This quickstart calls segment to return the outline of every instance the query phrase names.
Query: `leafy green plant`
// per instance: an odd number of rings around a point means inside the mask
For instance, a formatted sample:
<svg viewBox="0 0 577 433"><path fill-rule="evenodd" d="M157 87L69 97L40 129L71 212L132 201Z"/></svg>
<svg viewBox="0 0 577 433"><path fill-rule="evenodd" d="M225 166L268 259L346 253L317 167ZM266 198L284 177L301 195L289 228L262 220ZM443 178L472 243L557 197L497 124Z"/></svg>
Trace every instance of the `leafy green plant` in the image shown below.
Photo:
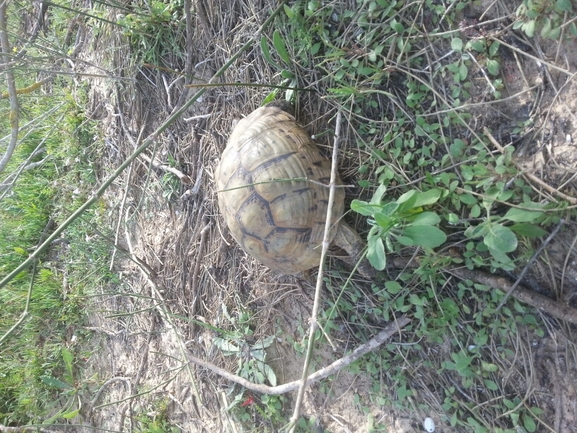
<svg viewBox="0 0 577 433"><path fill-rule="evenodd" d="M514 29L522 29L528 37L533 37L536 31L539 31L542 37L553 39L559 39L564 26L563 22L569 17L573 17L575 10L574 4L569 0L524 0L519 6L516 11L518 19L513 26ZM569 33L574 36L577 36L577 26L574 20L568 23Z"/></svg>
<svg viewBox="0 0 577 433"><path fill-rule="evenodd" d="M418 246L429 249L437 247L444 243L447 237L443 231L437 227L441 219L435 212L424 211L422 207L436 203L442 197L442 192L439 188L423 192L413 190L409 191L394 201L383 203L382 199L388 187L380 184L369 203L359 200L354 200L351 204L351 209L365 216L370 217L369 222L372 226L367 237L367 257L371 264L378 270L384 269L386 265L385 244L389 251L394 251L393 241L405 246Z"/></svg>
<svg viewBox="0 0 577 433"><path fill-rule="evenodd" d="M70 420L76 417L82 408L82 402L81 393L85 390L87 383L75 380L74 367L74 354L64 346L61 350L61 355L65 368L60 379L57 378L50 374L40 376L41 382L59 393L59 397L54 403L54 407L61 407L52 417L44 421L45 424L51 424L59 419Z"/></svg>
<svg viewBox="0 0 577 433"><path fill-rule="evenodd" d="M133 50L142 61L156 65L160 65L166 56L171 55L182 56L183 38L184 30L183 1L169 1L155 0L146 4L148 9L138 10L124 15L118 20L118 24L124 29L124 33L129 39Z"/></svg>

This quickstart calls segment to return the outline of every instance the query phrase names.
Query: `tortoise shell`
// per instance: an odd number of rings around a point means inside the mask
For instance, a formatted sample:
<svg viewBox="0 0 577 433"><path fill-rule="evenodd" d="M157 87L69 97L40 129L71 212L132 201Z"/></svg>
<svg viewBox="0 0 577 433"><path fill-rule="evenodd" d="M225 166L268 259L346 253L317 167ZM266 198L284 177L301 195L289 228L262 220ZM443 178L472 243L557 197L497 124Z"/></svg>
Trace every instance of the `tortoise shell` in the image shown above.
<svg viewBox="0 0 577 433"><path fill-rule="evenodd" d="M266 106L258 109L238 122L231 135L216 171L219 206L232 235L244 251L275 271L285 274L295 274L319 265L328 201L331 163L319 150L306 131L298 125L292 115L275 106ZM344 190L336 188L332 214L331 241L337 232L336 224L344 210Z"/></svg>

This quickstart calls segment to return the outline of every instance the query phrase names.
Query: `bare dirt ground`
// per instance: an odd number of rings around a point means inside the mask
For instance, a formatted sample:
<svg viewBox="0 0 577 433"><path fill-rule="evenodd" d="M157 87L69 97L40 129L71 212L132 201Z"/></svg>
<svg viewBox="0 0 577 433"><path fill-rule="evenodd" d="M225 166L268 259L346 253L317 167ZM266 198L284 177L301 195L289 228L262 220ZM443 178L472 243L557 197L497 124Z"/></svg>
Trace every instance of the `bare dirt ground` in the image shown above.
<svg viewBox="0 0 577 433"><path fill-rule="evenodd" d="M231 330L240 326L240 313L250 310L255 340L262 336L279 335L268 356L280 383L300 377L303 358L294 351L292 343L301 339L311 310L315 271L302 278L274 275L246 255L233 242L221 220L215 198L214 169L233 121L258 107L266 91L236 87L212 88L164 133L146 154L163 165L152 166L141 157L110 190L106 198L112 226L118 224L118 243L127 253L117 253L116 267L123 277L113 292L107 286L91 305L90 329L95 330L84 374L95 391L84 404L83 421L90 432L94 427L130 432L145 415L149 421L165 419L185 432L244 431L228 411L234 396L226 379L185 362L188 353L234 372L237 366L235 357L225 357L212 345L216 332L200 323ZM215 1L199 2L199 12L194 18L194 44L188 46L185 70L194 81L179 74L130 63L126 41L114 34L96 36L85 54L86 60L134 79L119 81L90 79L93 118L100 120L107 169L117 167L135 147L139 136L145 137L196 91L186 85L208 79L256 30L266 17L264 3ZM577 85L576 77L554 70L533 58L508 50L503 67L507 95L520 95L477 110L473 121L480 127L486 125L499 132L498 140L510 141L518 121L537 109L539 122L529 127L532 131L518 138L517 158L528 171L575 197ZM437 411L424 412L417 403L413 413L400 413L371 399L371 382L361 373L342 372L325 384L330 393L313 384L306 396L302 414L317 417L324 430L337 433L369 431L370 420L386 424L389 432L409 433L422 431L422 420L429 415L437 422L437 432L459 431L442 424ZM547 319L550 328L545 338L535 339L526 348L533 369L528 386L549 414L550 431L577 432L577 365L574 334L569 326ZM575 227L566 225L533 270L533 277L548 296L577 307L575 262L570 253L575 247ZM260 56L249 50L222 78L222 82L275 83L274 73ZM528 53L570 71L577 71L577 49L574 44L543 43L526 48ZM323 130L326 117L311 121L329 106L308 93L300 99L299 118L311 133ZM318 365L329 362L358 344L346 331L335 337L339 349L318 348ZM440 407L433 394L422 389L421 398L433 408ZM166 172L169 164L187 176L178 182ZM293 396L288 395L284 405L290 410ZM110 60L107 46L118 47ZM133 261L135 257L145 266L146 274ZM515 1L508 5L512 13Z"/></svg>

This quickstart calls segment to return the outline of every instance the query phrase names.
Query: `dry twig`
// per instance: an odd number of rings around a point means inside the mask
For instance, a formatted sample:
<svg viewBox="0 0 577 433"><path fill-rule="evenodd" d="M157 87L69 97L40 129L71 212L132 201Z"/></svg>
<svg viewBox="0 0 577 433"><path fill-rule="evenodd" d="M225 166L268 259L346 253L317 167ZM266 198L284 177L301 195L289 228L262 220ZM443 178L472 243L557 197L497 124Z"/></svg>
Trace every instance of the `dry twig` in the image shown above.
<svg viewBox="0 0 577 433"><path fill-rule="evenodd" d="M370 340L358 347L352 352L329 365L304 378L307 384L313 383L336 373L357 360L366 354L376 349L395 334L410 323L410 319L403 315ZM249 381L237 375L231 373L211 363L204 361L189 354L188 358L192 363L210 370L224 378L240 385L249 390L269 395L279 395L299 389L302 385L303 379L272 387L262 384L257 384Z"/></svg>

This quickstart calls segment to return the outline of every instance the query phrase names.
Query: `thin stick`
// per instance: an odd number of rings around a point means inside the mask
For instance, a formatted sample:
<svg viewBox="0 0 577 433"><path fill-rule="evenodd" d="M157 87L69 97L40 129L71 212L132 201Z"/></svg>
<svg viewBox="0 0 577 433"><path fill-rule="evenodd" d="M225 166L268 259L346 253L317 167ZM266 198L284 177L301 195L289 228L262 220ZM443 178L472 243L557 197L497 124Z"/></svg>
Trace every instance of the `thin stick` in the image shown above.
<svg viewBox="0 0 577 433"><path fill-rule="evenodd" d="M334 201L336 177L336 171L338 152L338 147L340 138L341 116L341 112L338 111L336 120L335 131L335 135L333 144L332 163L329 187L329 195L321 253L320 263L316 285L313 307L311 314L310 324L309 337L305 361L303 367L301 382L294 409L290 422L290 431L293 432L300 415L300 410L307 384L308 372L313 352L316 331L318 327L317 319L320 302L326 254L328 250L332 220L332 208Z"/></svg>
<svg viewBox="0 0 577 433"><path fill-rule="evenodd" d="M17 96L17 92L14 75L11 68L6 68L6 82L9 101L9 121L11 132L11 138L4 155L0 160L0 174L5 168L12 156L17 144L19 127L19 106ZM2 1L0 4L0 55L3 62L8 63L10 59L10 46L8 38L6 19L6 11L8 2Z"/></svg>
<svg viewBox="0 0 577 433"><path fill-rule="evenodd" d="M359 346L352 352L329 365L304 378L307 384L317 382L331 375L336 373L357 360L369 352L373 351L411 322L405 315L393 322L369 341ZM251 391L269 395L279 395L302 388L303 379L293 381L280 385L272 387L267 385L253 383L244 378L229 372L211 363L195 357L189 354L188 357L189 361L197 365L208 369L222 377L238 384Z"/></svg>

